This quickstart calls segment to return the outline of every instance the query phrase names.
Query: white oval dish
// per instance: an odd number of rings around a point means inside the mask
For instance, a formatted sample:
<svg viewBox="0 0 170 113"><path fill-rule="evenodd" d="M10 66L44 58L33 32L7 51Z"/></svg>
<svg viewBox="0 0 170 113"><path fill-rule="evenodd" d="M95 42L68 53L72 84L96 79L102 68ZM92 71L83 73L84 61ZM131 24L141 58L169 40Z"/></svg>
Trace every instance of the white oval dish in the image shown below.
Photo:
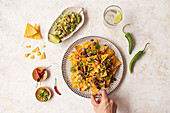
<svg viewBox="0 0 170 113"><path fill-rule="evenodd" d="M81 7L69 7L65 9L60 15L53 23L50 29L49 28L48 37L48 41L51 41L49 42L54 43L50 40L49 35L50 34L54 34L55 32L54 28L52 27L54 26L56 21L58 21L58 19L63 17L65 13L66 15L67 13L73 11L71 12L79 13L81 17L81 21L77 26L74 31L69 34L66 36L62 38L61 37L61 42L62 42L71 37L74 33L80 29L80 28L84 23L84 14L83 10L85 10Z"/></svg>

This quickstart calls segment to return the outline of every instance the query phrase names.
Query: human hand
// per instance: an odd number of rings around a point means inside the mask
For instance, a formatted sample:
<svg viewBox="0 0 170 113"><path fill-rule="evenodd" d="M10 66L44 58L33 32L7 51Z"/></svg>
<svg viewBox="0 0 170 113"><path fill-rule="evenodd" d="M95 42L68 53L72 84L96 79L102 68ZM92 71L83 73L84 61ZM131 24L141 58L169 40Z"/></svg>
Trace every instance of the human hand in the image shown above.
<svg viewBox="0 0 170 113"><path fill-rule="evenodd" d="M105 90L101 90L96 94L98 95L102 95L102 97L100 97L96 102L94 95L91 95L91 102L93 106L95 113L116 113L117 108L117 104L111 99L109 99Z"/></svg>

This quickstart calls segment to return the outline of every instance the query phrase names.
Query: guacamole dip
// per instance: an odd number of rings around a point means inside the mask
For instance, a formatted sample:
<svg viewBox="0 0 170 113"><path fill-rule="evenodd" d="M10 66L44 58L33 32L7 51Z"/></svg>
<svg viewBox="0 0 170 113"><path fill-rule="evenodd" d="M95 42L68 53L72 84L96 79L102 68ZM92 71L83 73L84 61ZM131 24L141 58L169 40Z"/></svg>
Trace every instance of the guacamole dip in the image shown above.
<svg viewBox="0 0 170 113"><path fill-rule="evenodd" d="M60 17L58 22L55 22L55 27L54 25L55 33L54 35L59 38L60 38L60 39L64 37L75 30L76 26L80 23L81 19L80 15L76 13L72 12L69 12L66 14L61 18Z"/></svg>

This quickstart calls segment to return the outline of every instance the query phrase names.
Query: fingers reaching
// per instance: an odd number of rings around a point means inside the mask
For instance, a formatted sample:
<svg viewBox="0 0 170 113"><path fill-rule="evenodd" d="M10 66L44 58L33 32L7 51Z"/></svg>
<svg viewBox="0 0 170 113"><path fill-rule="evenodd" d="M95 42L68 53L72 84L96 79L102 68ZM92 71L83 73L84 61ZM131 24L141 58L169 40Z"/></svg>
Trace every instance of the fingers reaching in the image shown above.
<svg viewBox="0 0 170 113"><path fill-rule="evenodd" d="M95 99L94 95L91 95L91 102L94 107L95 105L96 107L97 103Z"/></svg>
<svg viewBox="0 0 170 113"><path fill-rule="evenodd" d="M106 91L104 89L100 90L97 94L98 95L102 95L101 99L102 98L108 98Z"/></svg>

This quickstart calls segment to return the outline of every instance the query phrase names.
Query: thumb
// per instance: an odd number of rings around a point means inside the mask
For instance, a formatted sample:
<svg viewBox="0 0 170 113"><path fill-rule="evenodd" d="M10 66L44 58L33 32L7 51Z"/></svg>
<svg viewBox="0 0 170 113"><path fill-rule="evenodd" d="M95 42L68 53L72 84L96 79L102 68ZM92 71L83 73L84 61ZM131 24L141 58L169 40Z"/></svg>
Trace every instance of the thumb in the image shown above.
<svg viewBox="0 0 170 113"><path fill-rule="evenodd" d="M97 103L95 99L94 95L91 95L91 102L94 108L94 106L97 106Z"/></svg>

